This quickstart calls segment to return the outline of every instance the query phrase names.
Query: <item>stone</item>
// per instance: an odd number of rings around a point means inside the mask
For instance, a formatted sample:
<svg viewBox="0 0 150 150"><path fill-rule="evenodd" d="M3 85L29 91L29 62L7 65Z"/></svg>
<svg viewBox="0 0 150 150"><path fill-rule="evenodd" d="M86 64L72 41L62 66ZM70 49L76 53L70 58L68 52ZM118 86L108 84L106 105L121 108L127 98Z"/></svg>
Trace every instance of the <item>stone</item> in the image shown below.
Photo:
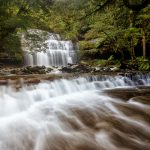
<svg viewBox="0 0 150 150"><path fill-rule="evenodd" d="M6 85L7 84L7 80L0 80L0 85Z"/></svg>

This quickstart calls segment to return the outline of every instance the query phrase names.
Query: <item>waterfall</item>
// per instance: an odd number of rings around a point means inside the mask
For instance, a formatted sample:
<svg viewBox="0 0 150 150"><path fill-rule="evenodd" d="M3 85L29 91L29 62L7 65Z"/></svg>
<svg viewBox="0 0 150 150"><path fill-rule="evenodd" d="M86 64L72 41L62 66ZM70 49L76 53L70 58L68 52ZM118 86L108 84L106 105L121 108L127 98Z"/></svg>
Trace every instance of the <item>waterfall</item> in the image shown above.
<svg viewBox="0 0 150 150"><path fill-rule="evenodd" d="M30 40L25 37L24 35L22 36L23 42L21 43L25 43L23 47L25 54L24 59L25 57L25 65L28 66L43 66L41 65L48 66L66 66L67 64L71 64L76 63L76 50L74 44L73 45L72 41L65 41L61 40L61 38L59 34L49 33L47 33L43 35L43 32L39 30L33 30L33 29L28 31L32 36L33 38L35 35L38 36L37 41L35 43L34 41L35 39Z"/></svg>
<svg viewBox="0 0 150 150"><path fill-rule="evenodd" d="M123 150L128 149L145 150L149 150L150 130L150 122L149 120L150 116L149 93L150 79L149 75L139 75L131 78L118 76L115 77L105 76L82 77L68 80L64 79L56 80L52 82L44 81L36 85L29 85L31 86L24 85L21 89L17 90L9 86L0 86L0 150L103 150ZM127 99L123 99L126 94ZM112 95L108 95L111 91Z"/></svg>

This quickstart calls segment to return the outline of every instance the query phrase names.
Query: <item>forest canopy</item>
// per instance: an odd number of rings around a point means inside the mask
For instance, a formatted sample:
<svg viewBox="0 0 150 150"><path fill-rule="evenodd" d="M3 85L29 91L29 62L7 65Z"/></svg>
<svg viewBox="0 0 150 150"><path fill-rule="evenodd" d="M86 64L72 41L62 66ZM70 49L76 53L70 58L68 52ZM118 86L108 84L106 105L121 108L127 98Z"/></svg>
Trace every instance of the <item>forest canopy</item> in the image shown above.
<svg viewBox="0 0 150 150"><path fill-rule="evenodd" d="M148 50L150 47L150 4L149 0L4 0L6 1L0 0L0 58L6 57L11 58L18 62L22 62L22 56L21 45L18 33L24 32L28 29L34 28L52 32L60 33L64 39L70 39L79 44L80 48L79 54L82 59L87 59L91 60L96 59L106 59L110 58L122 60L130 59L133 60L138 58L136 57L141 57L142 60L149 59L150 53Z"/></svg>

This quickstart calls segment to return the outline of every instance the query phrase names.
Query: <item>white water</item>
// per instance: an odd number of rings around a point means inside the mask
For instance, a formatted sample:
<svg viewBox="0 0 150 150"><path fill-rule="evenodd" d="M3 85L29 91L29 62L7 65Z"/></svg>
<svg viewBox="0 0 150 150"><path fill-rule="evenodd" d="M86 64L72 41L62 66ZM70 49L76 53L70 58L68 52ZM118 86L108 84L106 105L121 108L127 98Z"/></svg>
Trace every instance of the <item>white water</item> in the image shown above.
<svg viewBox="0 0 150 150"><path fill-rule="evenodd" d="M46 48L45 49L42 47L43 43L41 43L41 47L37 50L39 51L33 51L29 50L28 51L29 47L25 49L25 65L28 66L43 66L41 65L48 66L66 66L67 64L71 64L76 63L76 51L73 45L72 41L62 41L59 35L58 34L54 34L50 33L52 34L47 38L49 39L44 42Z"/></svg>
<svg viewBox="0 0 150 150"><path fill-rule="evenodd" d="M134 99L128 101L124 101L120 99L113 98L104 93L103 90L120 88L124 89L135 88L138 84L140 79L145 86L150 85L150 80L149 76L137 76L131 80L125 77L110 77L106 76L104 77L95 77L81 78L70 80L66 80L64 79L51 82L44 81L37 85L25 86L18 91L8 86L1 86L0 89L0 150L135 150L148 150L150 145L149 141L150 139L150 129L149 122L142 117L137 111L134 115L134 110L136 109L142 113L149 116L150 108L148 104L142 104L142 102L134 103ZM133 110L133 114L128 116L124 110L124 108L128 112Z"/></svg>

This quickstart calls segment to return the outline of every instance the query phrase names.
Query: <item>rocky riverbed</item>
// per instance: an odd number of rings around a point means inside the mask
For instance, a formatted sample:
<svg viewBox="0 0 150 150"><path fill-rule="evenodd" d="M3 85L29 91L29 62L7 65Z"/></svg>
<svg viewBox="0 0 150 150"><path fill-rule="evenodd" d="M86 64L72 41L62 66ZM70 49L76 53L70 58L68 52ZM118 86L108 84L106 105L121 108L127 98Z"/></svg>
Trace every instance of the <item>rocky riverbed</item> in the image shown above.
<svg viewBox="0 0 150 150"><path fill-rule="evenodd" d="M56 80L52 82L44 81L39 84L29 86L23 85L22 88L16 90L12 87L8 86L0 86L1 91L0 102L0 119L2 123L0 125L0 142L1 140L0 149L3 150L32 150L36 149L41 150L63 150L64 146L66 150L135 150L149 150L150 136L149 128L150 120L150 109L149 105L150 91L150 76L142 74L135 75L131 74L129 78L118 76L110 76L97 74L97 76L90 76L91 74L87 73L79 74L79 72L74 80ZM41 79L39 78L51 80L59 76L61 78L74 78L75 74L68 73L66 74L48 75L30 75L30 78ZM24 77L24 79L29 80L29 75L19 76L18 77ZM13 76L13 78L18 80L17 76ZM24 80L20 78L20 83ZM129 74L125 74L124 75L129 76ZM84 77L82 76L88 76L90 77Z"/></svg>
<svg viewBox="0 0 150 150"><path fill-rule="evenodd" d="M140 72L134 69L129 68L131 69L126 68L122 69L121 67L111 66L104 66L102 67L98 66L94 66L82 64L69 64L66 66L54 67L36 66L17 67L1 67L0 70L0 76L20 75L24 75L41 74L45 74L62 73L107 73L105 74L109 73L124 72L122 73L129 72Z"/></svg>
<svg viewBox="0 0 150 150"><path fill-rule="evenodd" d="M88 65L76 64L74 65L70 65L63 67L51 67L39 66L35 66L19 67L11 67L1 68L0 71L0 75L25 75L38 74L42 74L59 73L77 73L75 72L82 73L88 73L101 72L106 71L104 72L113 71L119 71L119 68L113 67L93 67Z"/></svg>
<svg viewBox="0 0 150 150"><path fill-rule="evenodd" d="M10 85L12 84L19 88L20 87L24 84L35 84L39 83L43 80L47 80L51 81L56 79L60 79L64 78L65 79L76 78L79 76L91 76L96 75L101 76L106 75L117 76L115 75L126 76L130 77L138 74L147 74L150 72L142 72L129 69L123 69L118 67L112 66L101 67L97 66L93 66L82 64L72 64L74 65L68 64L67 66L63 67L62 66L58 67L54 67L36 66L16 67L12 66L14 67L7 66L9 67L1 67L0 70L0 85Z"/></svg>

